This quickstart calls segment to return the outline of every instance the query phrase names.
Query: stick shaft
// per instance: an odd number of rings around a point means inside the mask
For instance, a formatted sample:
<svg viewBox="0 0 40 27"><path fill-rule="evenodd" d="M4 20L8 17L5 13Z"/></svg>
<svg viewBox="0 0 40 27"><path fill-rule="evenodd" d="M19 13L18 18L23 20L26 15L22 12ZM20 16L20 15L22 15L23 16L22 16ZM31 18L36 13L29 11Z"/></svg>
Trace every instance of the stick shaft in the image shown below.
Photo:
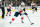
<svg viewBox="0 0 40 27"><path fill-rule="evenodd" d="M31 23L31 22L28 16L27 16L30 23Z"/></svg>

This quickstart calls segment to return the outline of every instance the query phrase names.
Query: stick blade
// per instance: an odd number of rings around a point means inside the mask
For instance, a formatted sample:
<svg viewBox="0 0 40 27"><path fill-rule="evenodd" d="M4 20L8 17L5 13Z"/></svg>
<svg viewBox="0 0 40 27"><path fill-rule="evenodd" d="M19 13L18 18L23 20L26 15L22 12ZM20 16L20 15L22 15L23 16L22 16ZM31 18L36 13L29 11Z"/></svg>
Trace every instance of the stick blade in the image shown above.
<svg viewBox="0 0 40 27"><path fill-rule="evenodd" d="M10 24L12 23L11 21Z"/></svg>
<svg viewBox="0 0 40 27"><path fill-rule="evenodd" d="M32 26L34 23L31 23Z"/></svg>

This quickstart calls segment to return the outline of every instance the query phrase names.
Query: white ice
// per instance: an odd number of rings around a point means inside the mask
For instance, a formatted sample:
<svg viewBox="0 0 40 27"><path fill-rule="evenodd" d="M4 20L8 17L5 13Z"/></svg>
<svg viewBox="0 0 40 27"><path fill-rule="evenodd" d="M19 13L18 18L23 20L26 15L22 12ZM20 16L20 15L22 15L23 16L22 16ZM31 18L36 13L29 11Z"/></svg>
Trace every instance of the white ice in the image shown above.
<svg viewBox="0 0 40 27"><path fill-rule="evenodd" d="M32 25L30 25L30 23L27 17L27 16L24 15L24 23L21 23L21 19L20 15L16 18L14 22L13 21L11 25L9 22L10 22L13 17L14 19L14 13L16 12L12 11L10 12L12 12L11 15L12 16L5 16L5 19L0 19L0 27L40 27L40 10L39 10L36 12L32 13L32 10L28 10L25 12L27 12L30 19L32 23L35 23ZM0 13L1 13L1 12L0 11Z"/></svg>

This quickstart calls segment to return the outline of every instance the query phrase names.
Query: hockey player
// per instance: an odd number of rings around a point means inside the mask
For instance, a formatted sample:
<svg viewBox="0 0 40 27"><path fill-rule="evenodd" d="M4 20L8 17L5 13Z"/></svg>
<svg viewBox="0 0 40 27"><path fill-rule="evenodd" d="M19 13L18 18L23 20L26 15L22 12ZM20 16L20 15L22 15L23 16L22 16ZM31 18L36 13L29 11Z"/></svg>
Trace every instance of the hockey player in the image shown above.
<svg viewBox="0 0 40 27"><path fill-rule="evenodd" d="M23 7L25 7L25 3L23 1L20 6L18 8L14 15L16 17L12 18L12 19L14 22L13 18L14 19L17 17L19 16L17 15L22 15L21 12L23 12L23 8L25 12L25 8ZM22 20L25 18L21 17L22 24L24 22ZM10 23L11 23L11 22L10 21Z"/></svg>
<svg viewBox="0 0 40 27"><path fill-rule="evenodd" d="M16 17L18 17L19 14L21 17L21 22L24 23L23 20L24 19L23 15L26 15L28 18L30 20L27 13L25 11L25 3L23 1L20 6L18 8L15 14L13 15ZM11 22L15 20L15 18L12 18L12 21L9 23L13 23ZM33 24L33 23L32 22L32 24Z"/></svg>
<svg viewBox="0 0 40 27"><path fill-rule="evenodd" d="M12 3L10 4L9 5L7 9L7 12L6 17L8 13L10 17L11 15L11 11Z"/></svg>
<svg viewBox="0 0 40 27"><path fill-rule="evenodd" d="M32 1L31 5L33 13L36 11L37 13L37 4L33 2Z"/></svg>

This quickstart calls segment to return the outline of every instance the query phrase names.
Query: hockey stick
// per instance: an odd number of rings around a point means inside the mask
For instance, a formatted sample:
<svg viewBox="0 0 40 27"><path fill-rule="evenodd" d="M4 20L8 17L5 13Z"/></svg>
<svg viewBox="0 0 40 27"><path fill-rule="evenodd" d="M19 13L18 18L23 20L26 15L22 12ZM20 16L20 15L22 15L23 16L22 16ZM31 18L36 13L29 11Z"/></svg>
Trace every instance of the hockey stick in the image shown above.
<svg viewBox="0 0 40 27"><path fill-rule="evenodd" d="M29 21L31 25L35 24L31 22L28 16L27 16Z"/></svg>

